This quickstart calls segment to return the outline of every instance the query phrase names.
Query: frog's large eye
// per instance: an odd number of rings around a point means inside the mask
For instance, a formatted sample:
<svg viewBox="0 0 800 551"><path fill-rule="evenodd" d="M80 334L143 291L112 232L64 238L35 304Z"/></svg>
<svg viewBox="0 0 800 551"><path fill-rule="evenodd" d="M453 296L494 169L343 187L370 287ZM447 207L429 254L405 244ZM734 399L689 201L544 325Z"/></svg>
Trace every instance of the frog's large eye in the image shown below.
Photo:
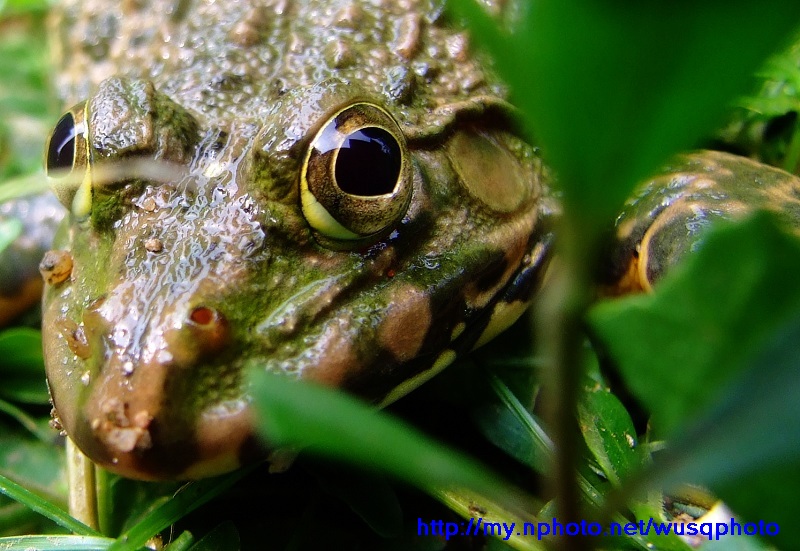
<svg viewBox="0 0 800 551"><path fill-rule="evenodd" d="M343 108L327 120L310 143L300 176L302 210L309 224L322 236L329 239L346 241L359 240L382 233L393 227L404 215L410 202L412 189L410 160L402 133L398 125L388 112L374 104L359 102Z"/></svg>
<svg viewBox="0 0 800 551"><path fill-rule="evenodd" d="M56 124L48 139L45 151L45 170L54 192L65 207L72 209L73 213L79 216L85 216L91 208L91 193L90 156L85 119L86 104L83 103L67 111Z"/></svg>

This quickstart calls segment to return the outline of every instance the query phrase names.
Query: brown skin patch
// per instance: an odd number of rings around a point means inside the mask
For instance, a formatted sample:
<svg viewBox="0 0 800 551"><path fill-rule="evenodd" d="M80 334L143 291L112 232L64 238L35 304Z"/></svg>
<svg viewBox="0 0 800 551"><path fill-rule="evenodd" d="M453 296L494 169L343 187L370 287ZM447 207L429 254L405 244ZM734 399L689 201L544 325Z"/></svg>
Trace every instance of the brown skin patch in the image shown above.
<svg viewBox="0 0 800 551"><path fill-rule="evenodd" d="M349 322L342 320L336 320L328 326L314 346L319 361L303 373L303 378L323 384L327 386L340 387L349 378L360 371L361 365L352 341L352 332L348 326Z"/></svg>
<svg viewBox="0 0 800 551"><path fill-rule="evenodd" d="M504 255L505 266L503 271L492 285L480 287L474 283L466 286L464 291L465 301L468 307L477 309L484 308L491 300L508 282L510 278L520 265L524 256L527 252L527 238L524 236L514 240L508 244Z"/></svg>
<svg viewBox="0 0 800 551"><path fill-rule="evenodd" d="M431 326L432 316L430 301L424 291L412 285L403 285L394 292L383 320L378 330L378 341L380 346L389 351L399 362L406 362L416 357Z"/></svg>

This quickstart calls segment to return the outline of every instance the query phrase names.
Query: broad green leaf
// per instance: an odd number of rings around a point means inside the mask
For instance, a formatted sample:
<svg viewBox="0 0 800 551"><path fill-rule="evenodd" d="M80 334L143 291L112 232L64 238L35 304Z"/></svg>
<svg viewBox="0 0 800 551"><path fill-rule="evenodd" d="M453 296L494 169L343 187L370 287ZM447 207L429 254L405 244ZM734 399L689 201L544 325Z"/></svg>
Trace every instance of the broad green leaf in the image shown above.
<svg viewBox="0 0 800 551"><path fill-rule="evenodd" d="M47 180L43 173L35 173L28 175L15 178L4 183L0 188L0 202L37 193L41 193L47 191L49 187Z"/></svg>
<svg viewBox="0 0 800 551"><path fill-rule="evenodd" d="M745 361L746 368L729 384L725 384L712 405L686 426L661 455L656 456L656 470L652 475L654 480L675 483L685 480L702 484L712 485L734 480L749 472L800 460L800 358L797 354L797 344L800 340L800 314L773 338L758 355ZM800 476L791 482L800 482ZM773 426L777 430L766 430Z"/></svg>
<svg viewBox="0 0 800 551"><path fill-rule="evenodd" d="M570 215L581 218L584 229L610 219L636 183L675 152L693 146L721 120L728 102L746 90L752 75L767 56L788 43L789 36L800 24L800 4L792 0L773 0L757 3L746 0L643 2L631 0L542 0L527 2L514 35L490 30L483 17L475 17L474 0L461 0L455 5L473 14L501 73L511 87L513 98L550 164L558 174Z"/></svg>
<svg viewBox="0 0 800 551"><path fill-rule="evenodd" d="M720 395L724 383L743 368L742 359L751 356L773 332L800 310L800 287L797 283L797 275L800 271L800 242L780 230L769 215L760 214L743 223L728 225L709 235L704 246L683 265L661 281L655 293L602 303L590 312L591 326L618 365L629 387L653 414L654 428L661 435L675 431L680 424L707 406Z"/></svg>
<svg viewBox="0 0 800 551"><path fill-rule="evenodd" d="M717 493L724 498L726 504L742 519L749 519L755 522L774 523L780 531L776 536L764 538L764 542L775 545L783 551L797 551L800 547L800 531L797 527L797 518L800 513L797 501L800 490L800 459L796 459L737 478L716 487ZM766 527L771 534L774 527Z"/></svg>
<svg viewBox="0 0 800 551"><path fill-rule="evenodd" d="M22 14L43 11L48 7L48 2L45 0L0 0L0 15L5 16L12 14Z"/></svg>
<svg viewBox="0 0 800 551"><path fill-rule="evenodd" d="M44 23L44 11L47 1L28 2L0 0L0 114L0 184L8 179L41 169L44 143L57 106L49 80L51 70L49 62L49 49L43 46L47 36ZM6 196L5 186L0 186L0 197ZM42 183L46 182L42 174L38 179Z"/></svg>
<svg viewBox="0 0 800 551"><path fill-rule="evenodd" d="M731 504L754 521L777 522L781 528L780 540L791 549L800 549L800 531L794 521L800 514L797 496L800 492L800 409L800 358L797 353L797 344L800 340L800 315L798 315L754 357L745 361L747 369L728 386L713 406L687 427L662 454L655 456L654 468L648 475L648 484L669 486L685 481L708 485L724 500L733 498Z"/></svg>
<svg viewBox="0 0 800 551"><path fill-rule="evenodd" d="M50 425L51 417L45 417L35 418L25 410L5 400L0 399L0 413L7 415L12 418L30 433L35 436L41 441L49 445L52 444L57 434L55 430ZM0 432L0 440L8 435Z"/></svg>
<svg viewBox="0 0 800 551"><path fill-rule="evenodd" d="M800 540L790 520L800 515L796 497L800 490L800 478L792 467L800 462L800 358L796 352L800 336L800 288L795 280L800 261L800 243L780 231L768 215L760 214L743 223L727 226L709 235L704 247L680 270L663 281L654 294L601 305L592 312L593 328L613 353L629 386L653 412L654 425L674 434L666 449L655 456L654 469L644 472L639 483L668 487L688 481L710 486L724 501L728 496L752 521L767 520L766 511L774 511L787 535L781 535L785 544Z"/></svg>
<svg viewBox="0 0 800 551"><path fill-rule="evenodd" d="M630 416L620 401L607 388L595 387L586 391L578 409L579 422L587 445L608 479L616 485L642 464L636 449L637 435Z"/></svg>
<svg viewBox="0 0 800 551"><path fill-rule="evenodd" d="M473 418L486 439L522 464L529 465L539 473L546 473L549 465L549 461L552 451L548 449L545 457L539 454L529 428L525 426L518 416L504 404L497 402L488 402L479 406L473 413Z"/></svg>
<svg viewBox="0 0 800 551"><path fill-rule="evenodd" d="M735 537L721 537L721 539L709 541L700 547L698 551L767 551L775 549L771 546L754 537L744 535ZM783 550L789 548L780 547Z"/></svg>
<svg viewBox="0 0 800 551"><path fill-rule="evenodd" d="M251 374L252 392L260 433L271 445L307 448L311 451L367 467L382 469L409 483L429 491L439 487L466 487L506 504L520 505L524 499L519 492L500 480L483 466L418 433L400 421L341 392L311 384L302 384L284 377L256 370Z"/></svg>

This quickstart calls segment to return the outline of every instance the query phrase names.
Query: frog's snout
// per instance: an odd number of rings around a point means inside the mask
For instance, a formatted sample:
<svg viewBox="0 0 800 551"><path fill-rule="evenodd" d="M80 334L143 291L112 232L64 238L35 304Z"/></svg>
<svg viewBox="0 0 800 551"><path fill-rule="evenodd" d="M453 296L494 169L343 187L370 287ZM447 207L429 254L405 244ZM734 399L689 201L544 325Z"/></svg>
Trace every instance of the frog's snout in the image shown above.
<svg viewBox="0 0 800 551"><path fill-rule="evenodd" d="M249 409L244 401L236 397L240 382L233 368L225 372L226 354L234 344L229 318L216 307L202 303L202 293L192 293L168 306L162 296L160 314L143 315L123 286L91 302L84 311L79 324L63 324L63 343L78 357L82 370L81 383L65 393L63 385L55 385L53 397L61 422L81 449L96 462L125 476L148 479L187 478L230 470L240 464L242 450L254 448Z"/></svg>

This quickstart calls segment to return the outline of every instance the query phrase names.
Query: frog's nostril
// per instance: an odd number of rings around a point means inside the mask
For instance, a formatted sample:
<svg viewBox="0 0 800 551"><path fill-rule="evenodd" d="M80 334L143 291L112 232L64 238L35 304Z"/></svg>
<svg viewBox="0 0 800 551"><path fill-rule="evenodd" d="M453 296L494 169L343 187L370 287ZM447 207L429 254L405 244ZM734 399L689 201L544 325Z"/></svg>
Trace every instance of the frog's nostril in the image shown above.
<svg viewBox="0 0 800 551"><path fill-rule="evenodd" d="M192 310L189 317L190 321L200 326L208 326L213 322L218 313L208 307L200 306Z"/></svg>
<svg viewBox="0 0 800 551"><path fill-rule="evenodd" d="M192 328L192 332L197 340L198 347L207 353L211 353L220 351L228 344L230 336L229 326L227 320L224 315L215 309L204 306L198 306L191 310L188 317L188 326Z"/></svg>

